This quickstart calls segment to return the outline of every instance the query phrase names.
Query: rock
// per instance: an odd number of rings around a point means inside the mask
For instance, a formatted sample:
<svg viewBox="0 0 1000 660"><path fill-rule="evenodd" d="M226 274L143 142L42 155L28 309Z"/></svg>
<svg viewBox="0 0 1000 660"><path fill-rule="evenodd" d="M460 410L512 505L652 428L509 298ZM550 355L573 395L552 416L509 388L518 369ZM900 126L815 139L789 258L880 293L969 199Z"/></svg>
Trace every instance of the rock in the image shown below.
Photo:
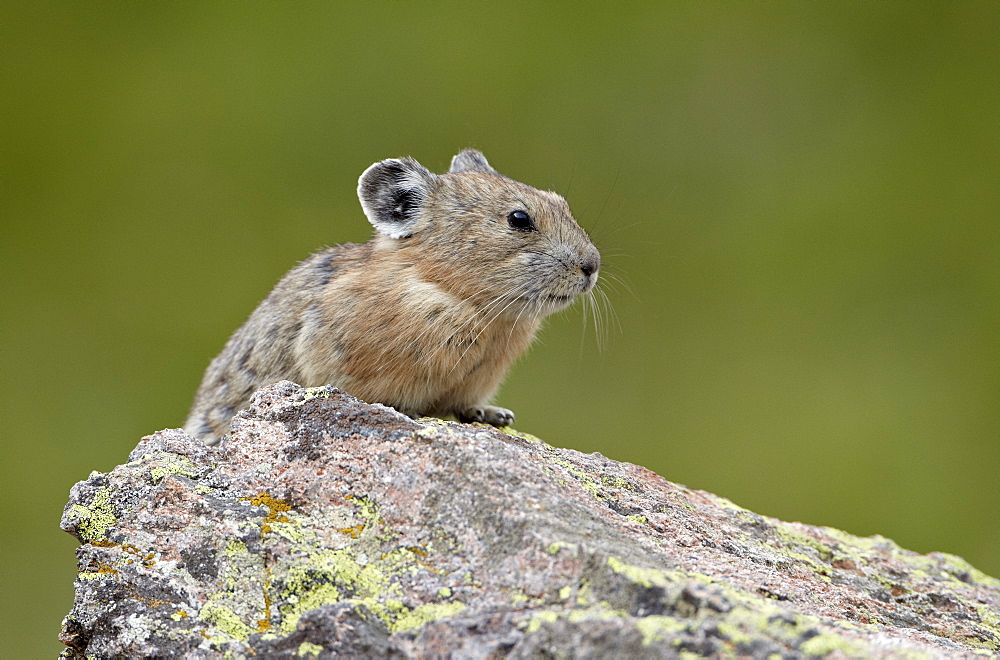
<svg viewBox="0 0 1000 660"><path fill-rule="evenodd" d="M669 482L644 468L549 445L525 434L426 418L413 420L382 405L368 405L332 387L304 389L285 381L259 391L219 447L207 447L176 429L144 437L125 464L74 485L61 526L81 541L75 603L63 624L64 657L161 656L535 657L676 657L680 654L895 656L913 653L964 656L1000 651L1000 583L953 555L918 555L883 537L859 538L837 530L779 521L747 511L720 497Z"/></svg>

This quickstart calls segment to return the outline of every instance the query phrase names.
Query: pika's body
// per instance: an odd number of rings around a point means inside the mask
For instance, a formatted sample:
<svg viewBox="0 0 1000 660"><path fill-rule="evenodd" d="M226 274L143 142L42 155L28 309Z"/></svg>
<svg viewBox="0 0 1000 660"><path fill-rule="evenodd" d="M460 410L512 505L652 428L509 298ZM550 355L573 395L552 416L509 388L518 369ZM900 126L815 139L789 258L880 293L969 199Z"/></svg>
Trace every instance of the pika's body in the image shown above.
<svg viewBox="0 0 1000 660"><path fill-rule="evenodd" d="M257 388L286 378L305 386L332 384L366 401L387 404L411 416L430 414L501 425L513 423L512 411L488 405L513 361L530 345L543 317L565 307L595 285L601 257L584 231L575 222L564 199L556 193L540 191L498 174L479 151L465 150L455 157L448 173L436 176L411 158L389 159L372 165L360 176L358 192L364 212L377 231L367 244L343 244L317 252L287 273L207 368L185 427L187 432L214 445L228 429L231 418Z"/></svg>

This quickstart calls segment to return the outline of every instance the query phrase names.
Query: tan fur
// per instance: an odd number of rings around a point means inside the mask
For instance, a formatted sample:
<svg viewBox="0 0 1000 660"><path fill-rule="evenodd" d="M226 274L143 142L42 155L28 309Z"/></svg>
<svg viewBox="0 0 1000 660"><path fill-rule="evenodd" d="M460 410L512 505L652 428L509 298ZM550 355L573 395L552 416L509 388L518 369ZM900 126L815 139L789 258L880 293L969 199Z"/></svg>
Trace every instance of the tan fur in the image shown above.
<svg viewBox="0 0 1000 660"><path fill-rule="evenodd" d="M433 414L502 425L514 421L511 411L488 405L512 362L530 345L543 317L568 305L575 296L593 288L601 257L560 196L532 188L495 173L480 153L468 149L454 158L450 173L435 176L411 159L391 159L371 166L358 181L362 206L379 233L365 245L345 244L319 251L290 271L231 338L206 371L185 427L188 432L213 444L226 432L231 418L257 388L284 378L306 386L333 384L366 401L384 403L410 415ZM519 209L532 217L533 230L516 229L508 215Z"/></svg>

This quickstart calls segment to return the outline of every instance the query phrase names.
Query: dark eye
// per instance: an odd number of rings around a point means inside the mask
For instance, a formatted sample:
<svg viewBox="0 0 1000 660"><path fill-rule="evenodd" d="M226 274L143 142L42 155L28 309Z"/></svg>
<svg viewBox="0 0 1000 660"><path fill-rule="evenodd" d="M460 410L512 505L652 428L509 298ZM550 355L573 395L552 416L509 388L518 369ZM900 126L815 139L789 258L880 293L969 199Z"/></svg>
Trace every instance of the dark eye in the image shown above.
<svg viewBox="0 0 1000 660"><path fill-rule="evenodd" d="M536 230L533 220L529 214L522 210L516 210L509 213L507 217L509 225L516 230L528 232Z"/></svg>

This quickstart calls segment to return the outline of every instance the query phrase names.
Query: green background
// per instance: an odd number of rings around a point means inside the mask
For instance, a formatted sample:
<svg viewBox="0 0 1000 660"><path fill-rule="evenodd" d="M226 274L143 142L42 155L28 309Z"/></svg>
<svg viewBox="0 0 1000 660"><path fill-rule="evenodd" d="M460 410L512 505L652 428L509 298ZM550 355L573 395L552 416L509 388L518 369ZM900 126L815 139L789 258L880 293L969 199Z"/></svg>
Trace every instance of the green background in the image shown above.
<svg viewBox="0 0 1000 660"><path fill-rule="evenodd" d="M998 89L1000 3L671 3L609 6L574 3L320 3L5 3L0 26L2 197L2 400L4 656L56 654L58 622L71 606L75 540L56 527L72 483L121 463L142 435L181 424L204 367L284 271L320 246L367 239L370 230L355 196L356 177L375 160L409 154L437 172L464 146L482 149L497 169L529 184L562 192L605 254L605 284L621 329L608 315L602 351L579 306L551 319L539 342L512 372L497 402L517 411L518 427L554 443L645 465L669 479L715 492L762 514L887 536L914 550L956 552L990 574L1000 574L1000 266Z"/></svg>

